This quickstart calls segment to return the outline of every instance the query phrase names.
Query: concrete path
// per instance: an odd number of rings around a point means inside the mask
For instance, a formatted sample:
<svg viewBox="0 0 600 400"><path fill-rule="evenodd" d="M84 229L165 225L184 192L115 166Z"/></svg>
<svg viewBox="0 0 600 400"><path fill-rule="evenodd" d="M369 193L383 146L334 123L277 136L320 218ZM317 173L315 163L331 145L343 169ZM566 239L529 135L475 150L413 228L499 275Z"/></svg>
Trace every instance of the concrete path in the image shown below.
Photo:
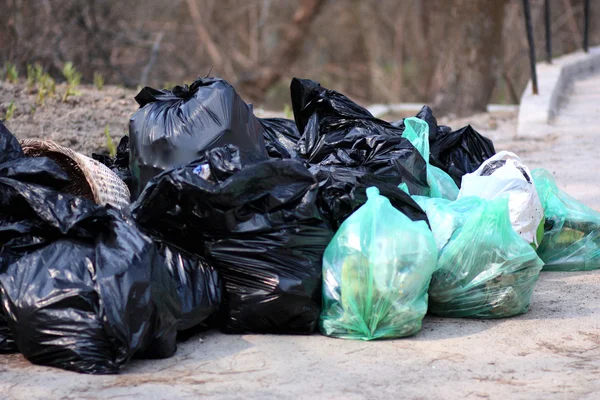
<svg viewBox="0 0 600 400"><path fill-rule="evenodd" d="M414 337L400 340L366 342L332 339L317 335L310 336L224 335L214 331L197 336L182 344L174 358L156 361L132 361L119 376L87 376L44 367L33 366L19 355L0 356L0 399L175 399L184 398L255 399L365 399L381 398L412 399L599 399L600 393L600 272L582 273L541 273L530 312L515 318L489 321L425 317L422 331ZM558 133L544 140L516 141L507 137L497 138L497 148L515 151L531 167L546 167L556 175L559 185L595 208L600 210L600 195L597 174L600 158L597 154L600 116L600 77L593 77L575 83L573 91L553 125Z"/></svg>
<svg viewBox="0 0 600 400"><path fill-rule="evenodd" d="M454 319L426 318L421 332L413 338L374 342L351 341L314 335L307 337L298 336L224 335L215 332L196 337L181 345L175 357L157 361L134 361L118 376L88 376L32 365L18 355L0 356L0 392L3 399L184 399L207 398L232 399L375 399L598 399L600 391L600 273L543 273L537 287L530 313L512 319L487 321Z"/></svg>
<svg viewBox="0 0 600 400"><path fill-rule="evenodd" d="M538 141L525 141L520 147L519 142L513 142L509 144L523 149L518 155L532 168L541 167L549 169L556 177L558 185L570 194L596 209L600 211L600 155L598 151L600 144L600 75L595 75L574 82L565 94L558 114L551 123L551 135Z"/></svg>

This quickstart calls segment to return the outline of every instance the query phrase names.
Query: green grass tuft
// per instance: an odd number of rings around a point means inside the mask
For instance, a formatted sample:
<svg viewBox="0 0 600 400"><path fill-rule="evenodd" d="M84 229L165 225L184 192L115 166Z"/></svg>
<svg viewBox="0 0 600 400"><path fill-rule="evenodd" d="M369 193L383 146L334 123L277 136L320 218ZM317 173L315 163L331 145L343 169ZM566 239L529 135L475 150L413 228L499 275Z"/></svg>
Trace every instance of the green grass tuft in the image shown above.
<svg viewBox="0 0 600 400"><path fill-rule="evenodd" d="M116 157L117 149L114 143L110 134L108 125L106 125L104 131L107 143L107 148L109 151L110 157L112 158Z"/></svg>

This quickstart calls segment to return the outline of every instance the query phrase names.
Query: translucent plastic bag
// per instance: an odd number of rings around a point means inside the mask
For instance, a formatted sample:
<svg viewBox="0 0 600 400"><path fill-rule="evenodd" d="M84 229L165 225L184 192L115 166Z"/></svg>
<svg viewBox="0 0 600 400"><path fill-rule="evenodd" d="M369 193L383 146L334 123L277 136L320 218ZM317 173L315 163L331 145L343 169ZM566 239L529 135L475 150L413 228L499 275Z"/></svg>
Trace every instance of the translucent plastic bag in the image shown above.
<svg viewBox="0 0 600 400"><path fill-rule="evenodd" d="M542 169L537 169L531 172L545 211L546 220L543 239L538 250L538 254L545 263L544 270L563 271L579 271L596 269L600 268L600 213L579 202L557 187L554 179L549 171Z"/></svg>
<svg viewBox="0 0 600 400"><path fill-rule="evenodd" d="M442 198L454 200L458 197L459 189L452 177L439 168L434 166L429 163L430 152L429 143L429 126L424 120L415 117L404 119L404 131L402 136L409 140L427 162L427 182L430 187L430 197L437 198Z"/></svg>
<svg viewBox="0 0 600 400"><path fill-rule="evenodd" d="M503 151L486 160L474 173L463 175L459 198L474 196L490 199L508 195L510 218L514 230L530 244L537 248L543 235L544 211L529 170L521 161L519 157L510 152Z"/></svg>
<svg viewBox="0 0 600 400"><path fill-rule="evenodd" d="M455 317L498 318L513 316L527 311L533 290L543 264L536 254L534 249L513 230L509 218L508 200L505 196L490 201L476 197L468 197L452 202L446 200L415 196L415 200L427 213L440 252L436 271L433 275L429 290L429 312L438 316Z"/></svg>
<svg viewBox="0 0 600 400"><path fill-rule="evenodd" d="M380 195L376 187L367 188L368 201L344 222L327 248L323 258L323 305L320 322L321 333L330 336L366 340L407 336L417 333L421 327L421 322L427 310L427 289L436 264L437 252L434 237L424 221L413 221L394 208L386 197Z"/></svg>

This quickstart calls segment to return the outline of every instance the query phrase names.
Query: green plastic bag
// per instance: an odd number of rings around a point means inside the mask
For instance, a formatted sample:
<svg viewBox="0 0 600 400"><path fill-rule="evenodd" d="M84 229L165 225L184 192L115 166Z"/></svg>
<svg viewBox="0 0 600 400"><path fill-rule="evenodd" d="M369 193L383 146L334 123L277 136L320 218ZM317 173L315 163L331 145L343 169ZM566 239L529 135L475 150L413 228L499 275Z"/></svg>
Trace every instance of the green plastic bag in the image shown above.
<svg viewBox="0 0 600 400"><path fill-rule="evenodd" d="M439 252L437 270L433 275L429 290L429 313L446 317L500 318L512 316L526 312L529 306L533 290L543 264L532 247L513 229L509 217L508 198L503 196L489 201L478 197L465 197L453 202L443 199L432 199L427 197L413 196L415 200L426 212L435 237Z"/></svg>
<svg viewBox="0 0 600 400"><path fill-rule="evenodd" d="M549 171L542 169L537 169L531 172L544 209L546 220L544 228L544 235L538 250L538 254L545 263L544 270L555 271L580 271L591 270L600 268L600 213L592 209L573 198L558 188L552 175Z"/></svg>
<svg viewBox="0 0 600 400"><path fill-rule="evenodd" d="M319 329L324 335L344 338L368 340L382 338L394 338L412 335L420 330L422 320L427 310L427 290L437 259L436 243L425 221L414 222L391 205L390 201L379 193L378 188L372 187L367 190L368 201L344 221L324 253L323 262L323 303Z"/></svg>
<svg viewBox="0 0 600 400"><path fill-rule="evenodd" d="M430 187L430 197L435 198L443 198L451 200L455 200L459 193L459 188L451 177L444 171L439 168L434 166L429 163L430 152L429 145L429 128L427 123L421 119L413 117L404 119L405 128L402 136L410 141L427 163L427 180Z"/></svg>

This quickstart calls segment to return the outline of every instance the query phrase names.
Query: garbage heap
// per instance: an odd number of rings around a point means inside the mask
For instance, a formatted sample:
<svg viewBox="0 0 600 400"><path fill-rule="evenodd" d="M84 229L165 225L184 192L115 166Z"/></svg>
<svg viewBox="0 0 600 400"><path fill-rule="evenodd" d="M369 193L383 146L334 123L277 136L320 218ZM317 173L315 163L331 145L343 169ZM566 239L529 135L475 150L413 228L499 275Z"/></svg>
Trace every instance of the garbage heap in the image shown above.
<svg viewBox="0 0 600 400"><path fill-rule="evenodd" d="M132 358L162 358L174 355L178 342L206 329L216 328L226 333L311 334L318 330L324 335L352 339L400 338L418 333L426 312L443 317L504 318L527 312L540 270L586 270L598 268L600 215L559 190L548 171L531 170L512 152L496 152L492 142L469 126L456 130L440 125L427 105L414 117L392 122L381 121L345 96L309 80L294 78L290 85L294 119L258 118L230 84L219 78L203 78L171 90L142 89L135 99L141 108L130 118L129 134L120 141L115 158L94 154L90 158L46 140L17 140L0 122L0 353L20 352L33 363L93 374L114 374Z"/></svg>

